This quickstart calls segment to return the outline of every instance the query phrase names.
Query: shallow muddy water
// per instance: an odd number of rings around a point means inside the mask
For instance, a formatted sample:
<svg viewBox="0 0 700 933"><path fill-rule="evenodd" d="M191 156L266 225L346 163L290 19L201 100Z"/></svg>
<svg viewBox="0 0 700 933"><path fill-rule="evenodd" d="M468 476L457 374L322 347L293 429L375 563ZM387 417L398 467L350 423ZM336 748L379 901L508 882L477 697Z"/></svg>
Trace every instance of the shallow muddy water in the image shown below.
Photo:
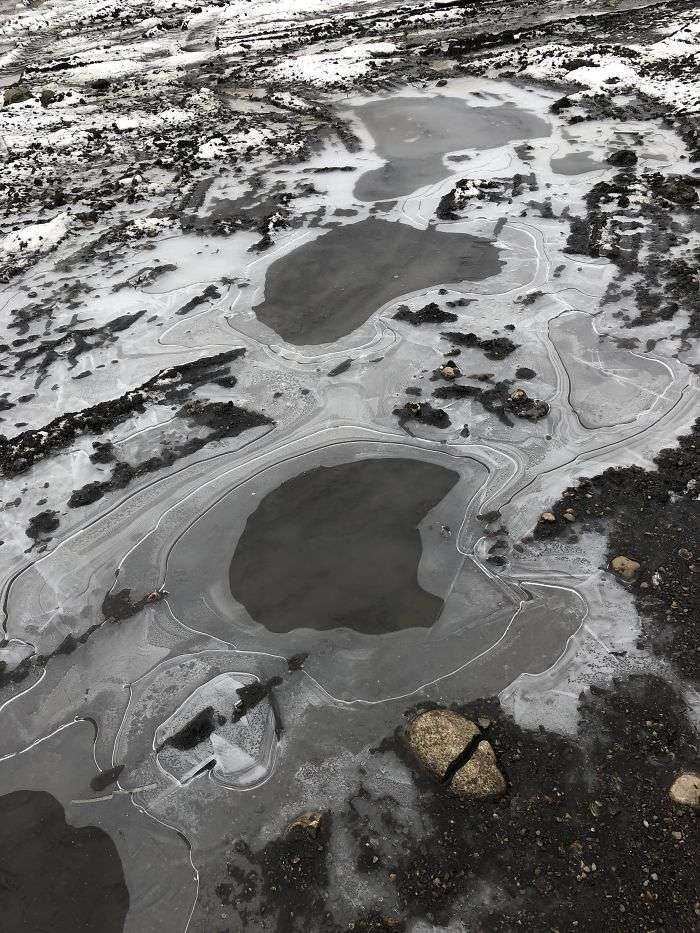
<svg viewBox="0 0 700 933"><path fill-rule="evenodd" d="M592 159L590 151L581 151L569 153L563 156L551 159L550 164L553 172L562 175L577 175L595 171L600 171L605 167L602 163Z"/></svg>
<svg viewBox="0 0 700 933"><path fill-rule="evenodd" d="M410 460L376 459L319 469L301 474L268 494L248 520L231 563L230 580L233 596L244 605L252 617L271 631L288 632L298 628L328 629L346 627L369 635L435 623L444 601L420 587L416 577L422 549L417 526L457 481L458 475L436 465Z"/></svg>
<svg viewBox="0 0 700 933"><path fill-rule="evenodd" d="M497 248L488 240L464 234L439 232L432 227L420 229L408 224L371 218L338 227L301 246L272 263L266 276L264 302L254 308L257 317L289 343L297 345L326 344L350 333L361 325L384 304L402 295L433 285L481 280L496 275L502 266Z"/></svg>

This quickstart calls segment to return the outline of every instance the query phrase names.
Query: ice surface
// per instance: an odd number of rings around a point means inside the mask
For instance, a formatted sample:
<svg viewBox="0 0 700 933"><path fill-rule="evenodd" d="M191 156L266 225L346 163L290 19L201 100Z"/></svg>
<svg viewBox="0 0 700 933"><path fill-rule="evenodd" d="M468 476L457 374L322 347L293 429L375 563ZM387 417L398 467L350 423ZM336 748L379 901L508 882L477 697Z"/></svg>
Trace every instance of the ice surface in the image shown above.
<svg viewBox="0 0 700 933"><path fill-rule="evenodd" d="M36 655L52 656L16 685L0 707L3 788L48 787L76 819L111 827L130 875L129 930L171 929L161 915L191 915L199 868L211 867L232 835L267 840L301 810L326 806L352 785L351 770L360 762L374 786L392 792L410 812L412 786L403 765L368 750L395 728L406 708L424 700L446 703L497 694L520 722L574 731L579 686L614 672L621 651L634 663L649 663L635 643L638 622L629 598L601 572L599 544L586 537L539 562L536 545L521 545L543 508L576 478L617 464L644 464L691 423L698 402L687 366L674 355L666 323L652 325L653 350L631 342L619 313L626 300L607 293L618 271L609 260L565 253L569 215L583 214L593 180L612 178L607 152L641 124L604 121L567 127L549 109L557 92L461 77L441 91L417 89L337 100L365 146L352 153L331 137L304 163L288 160L274 166L274 183L294 194L290 223L271 223L269 248L251 251L261 236L254 224L229 236L214 226L241 207L253 211L268 197L225 170L213 177L192 211L190 230L152 214L156 195L135 207L135 230L148 233L147 251L120 241L106 262L82 249L86 236L66 243L57 220L46 234L58 250L33 267L27 281L4 289L3 340L18 339L13 314L26 307L31 286L53 299L82 280L91 289L27 324L32 338L101 326L100 340L76 353L24 359L11 350L3 431L9 435L117 397L173 366L240 347L246 351L225 376L195 387L189 401L233 401L275 422L214 442L77 509L65 505L73 490L110 475L111 465L94 461L94 440L111 440L121 461L139 463L197 433L180 412L184 400L152 401L103 434L82 434L31 469L5 480L3 598L6 637L0 657L10 671ZM412 530L411 589L396 592L395 563L372 577L383 600L395 599L405 617L380 626L350 599L340 622L308 588L335 585L325 564L300 569L299 554L279 554L292 580L269 574L275 548L294 549L294 534L322 532L315 548L332 548L368 502L389 525L399 499L422 506ZM482 397L433 398L450 345L444 330L511 338L514 352L497 360L472 345L455 357L465 385L521 387L550 407L542 420L506 419ZM409 157L413 142L403 134L399 154L379 132L392 112L402 116L418 95L423 114L458 106L487 124L492 111L509 114L506 129L421 138L422 167L410 166L386 182L382 161ZM242 560L241 551L271 496L319 476L339 476L347 486L296 527L293 507L285 506L285 534L276 542L274 520L264 541ZM681 144L671 130L655 123L641 169L678 166ZM209 706L224 720L206 739L185 751L168 744L172 734ZM366 67L361 45L353 53L289 58L284 68L314 77L332 55L344 69ZM44 507L60 511L60 531L33 544L24 532L30 518ZM403 266L421 261L421 243L458 243L442 265L413 276ZM432 302L457 318L445 326L394 319L401 304L416 312ZM95 768L125 767L103 801L84 804ZM406 402L444 408L449 425L402 420ZM473 182L455 218L438 219L438 206L463 178ZM241 688L271 683L275 684L239 721L233 716ZM348 480L368 464L383 472L382 498ZM373 265L356 245L370 228L388 229ZM77 82L106 74L104 62L84 62L74 75ZM409 614L405 594L423 593L430 612ZM503 197L479 197L482 180L498 180ZM271 622L278 600L299 600L300 607ZM141 311L114 341L108 325ZM167 885L152 867L161 857L173 868ZM413 251L390 250L392 236L415 243ZM188 23L194 35L211 22L202 12ZM290 4L291 15L313 13L317 3ZM219 13L221 25L242 12L235 3ZM24 234L28 250L42 233L37 224ZM1 248L15 251L22 238L12 233ZM245 580L231 578L238 554ZM129 70L134 61L126 56L112 70Z"/></svg>

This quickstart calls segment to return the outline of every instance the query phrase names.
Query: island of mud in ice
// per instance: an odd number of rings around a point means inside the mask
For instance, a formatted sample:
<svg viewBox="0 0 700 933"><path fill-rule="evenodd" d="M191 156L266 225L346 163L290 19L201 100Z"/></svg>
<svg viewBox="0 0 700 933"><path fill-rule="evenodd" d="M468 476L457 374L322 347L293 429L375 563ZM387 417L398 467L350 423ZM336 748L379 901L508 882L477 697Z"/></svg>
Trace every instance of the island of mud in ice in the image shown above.
<svg viewBox="0 0 700 933"><path fill-rule="evenodd" d="M464 234L442 233L431 227L422 230L401 222L392 223L371 217L360 222L339 227L294 250L272 263L266 276L264 301L254 309L257 317L292 345L327 344L350 333L361 325L386 302L421 288L447 283L478 281L497 274L501 268L497 250L490 240Z"/></svg>
<svg viewBox="0 0 700 933"><path fill-rule="evenodd" d="M249 518L230 567L231 590L254 619L272 631L287 632L300 628L329 629L347 627L368 635L433 624L441 612L443 600L425 591L418 582L417 571L422 551L418 525L456 483L459 475L441 466L414 460L385 458L362 461L311 470L289 480L268 494Z"/></svg>

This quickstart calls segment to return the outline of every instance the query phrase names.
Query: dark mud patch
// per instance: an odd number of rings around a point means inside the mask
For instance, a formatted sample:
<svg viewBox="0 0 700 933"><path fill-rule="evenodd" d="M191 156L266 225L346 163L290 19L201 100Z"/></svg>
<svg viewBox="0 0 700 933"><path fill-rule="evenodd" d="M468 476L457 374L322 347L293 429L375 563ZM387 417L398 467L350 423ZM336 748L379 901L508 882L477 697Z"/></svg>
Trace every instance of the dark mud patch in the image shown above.
<svg viewBox="0 0 700 933"><path fill-rule="evenodd" d="M502 266L496 247L488 240L464 234L443 233L431 228L420 230L402 223L369 218L358 223L338 227L273 262L267 273L264 300L254 309L259 319L287 342L296 345L319 344L333 342L357 329L383 304L401 295L434 285L481 280L497 274Z"/></svg>
<svg viewBox="0 0 700 933"><path fill-rule="evenodd" d="M394 409L393 414L398 418L400 426L409 433L413 433L405 426L412 421L429 426L444 429L450 426L451 422L447 412L443 409L437 408L426 402L416 403L408 401L400 408Z"/></svg>
<svg viewBox="0 0 700 933"><path fill-rule="evenodd" d="M138 387L117 398L98 403L79 412L70 412L60 416L38 429L30 429L12 437L0 434L0 472L9 477L26 472L36 462L58 453L70 446L78 437L88 434L100 434L126 421L136 412L143 412L148 403L163 404L175 401L184 401L195 387L229 376L228 365L246 354L242 347L226 352L172 367L162 371Z"/></svg>
<svg viewBox="0 0 700 933"><path fill-rule="evenodd" d="M274 425L273 421L266 416L240 407L231 402L213 402L201 400L193 400L184 406L177 415L188 419L190 428L205 427L211 429L202 436L191 436L179 443L164 444L159 453L135 464L120 461L115 464L110 479L90 482L72 492L67 504L71 508L83 507L97 501L109 492L124 489L135 479L171 466L181 459L193 455L210 444L237 436L245 431L258 427ZM97 451L106 457L109 453L104 446Z"/></svg>
<svg viewBox="0 0 700 933"><path fill-rule="evenodd" d="M455 399L470 398L475 400L488 412L496 416L502 424L512 428L514 423L509 415L514 415L519 418L535 422L547 416L550 410L548 403L531 397L521 388L513 388L513 381L503 380L495 383L487 388L483 388L461 384L453 384L440 387L433 392L434 397L440 399ZM490 374L474 374L470 377L485 381Z"/></svg>
<svg viewBox="0 0 700 933"><path fill-rule="evenodd" d="M207 740L217 728L225 723L224 717L217 713L211 705L202 710L174 734L163 743L181 751L186 751L194 748L201 743Z"/></svg>
<svg viewBox="0 0 700 933"><path fill-rule="evenodd" d="M98 930L102 933L121 933L129 906L129 896L118 851L109 835L96 826L76 828L66 823L63 807L50 793L22 790L0 796L0 856L1 926L4 931L31 931L35 933L70 933L80 930Z"/></svg>
<svg viewBox="0 0 700 933"><path fill-rule="evenodd" d="M26 535L36 542L44 540L54 531L59 527L60 523L58 513L54 510L46 510L31 517L26 530Z"/></svg>
<svg viewBox="0 0 700 933"><path fill-rule="evenodd" d="M596 476L582 479L578 484L565 490L561 499L548 509L555 521L540 520L535 530L535 538L576 535L579 530L596 530L607 534L607 553L608 567L616 556L625 556L641 565L632 580L622 582L633 594L642 622L642 644L649 644L655 652L669 659L684 677L697 683L700 639L700 504L696 498L700 482L700 460L698 453L700 422L696 422L693 432L678 439L678 447L662 450L655 459L657 470L646 470L640 467L611 468ZM563 517L568 509L575 521Z"/></svg>
<svg viewBox="0 0 700 933"><path fill-rule="evenodd" d="M407 305L401 305L393 317L396 320L408 322L414 326L418 326L424 324L439 324L458 321L457 315L451 312L447 312L441 309L435 302L431 302L422 308L412 312Z"/></svg>
<svg viewBox="0 0 700 933"><path fill-rule="evenodd" d="M443 161L444 154L462 149L482 150L501 146L511 141L550 136L550 125L535 115L507 103L492 107L472 106L460 98L437 96L430 98L394 98L369 103L354 110L375 140L377 154L387 160L386 164L361 176L355 185L354 196L363 201L374 201L400 197L445 177L448 173Z"/></svg>
<svg viewBox="0 0 700 933"><path fill-rule="evenodd" d="M288 632L302 627L323 630L345 627L367 634L380 634L407 628L433 625L442 610L443 600L425 591L418 583L417 572L422 550L418 525L458 481L457 473L420 460L378 459L315 469L292 478L267 494L248 520L230 566L230 586L234 597L243 604L254 619L273 632Z"/></svg>
<svg viewBox="0 0 700 933"><path fill-rule="evenodd" d="M206 302L220 298L221 294L215 286L210 284L201 293L194 296L174 313L181 316L187 314L201 305Z"/></svg>
<svg viewBox="0 0 700 933"><path fill-rule="evenodd" d="M234 709L232 720L238 722L262 701L268 699L277 716L276 703L274 693L275 688L282 684L282 677L274 676L265 681L256 681L236 689L239 700Z"/></svg>
<svg viewBox="0 0 700 933"><path fill-rule="evenodd" d="M341 375L349 370L353 362L350 358L345 360L340 363L335 367L329 371L327 375L330 377L335 377Z"/></svg>
<svg viewBox="0 0 700 933"><path fill-rule="evenodd" d="M487 359L498 361L502 360L517 349L519 345L514 343L509 337L479 338L475 333L447 332L442 332L441 336L449 341L454 345L467 348L477 348L483 351Z"/></svg>
<svg viewBox="0 0 700 933"><path fill-rule="evenodd" d="M697 336L700 332L700 301L695 273L698 262L698 248L691 245L690 237L695 230L698 199L695 180L691 176L665 175L661 173L636 173L635 166L622 169L611 181L600 182L592 187L585 197L586 215L569 217L570 231L564 252L576 255L605 256L618 267L618 274L606 292L606 300L617 300L630 295L630 309L621 309L614 314L628 327L645 326L674 319L679 312L687 314L688 322L681 336Z"/></svg>

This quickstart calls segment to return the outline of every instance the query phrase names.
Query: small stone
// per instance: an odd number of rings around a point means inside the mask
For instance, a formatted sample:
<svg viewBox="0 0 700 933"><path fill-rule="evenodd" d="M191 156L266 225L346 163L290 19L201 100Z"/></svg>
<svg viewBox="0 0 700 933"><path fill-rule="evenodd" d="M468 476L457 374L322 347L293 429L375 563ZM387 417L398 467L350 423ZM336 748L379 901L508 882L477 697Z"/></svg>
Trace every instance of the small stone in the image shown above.
<svg viewBox="0 0 700 933"><path fill-rule="evenodd" d="M612 560L611 565L613 571L625 580L632 580L640 567L639 563L623 555L619 555Z"/></svg>
<svg viewBox="0 0 700 933"><path fill-rule="evenodd" d="M574 522L576 519L576 515L572 509L566 509L563 514L563 518L568 522Z"/></svg>
<svg viewBox="0 0 700 933"><path fill-rule="evenodd" d="M288 827L288 832L297 831L302 831L313 835L317 834L325 816L324 812L320 811L305 811L290 823Z"/></svg>
<svg viewBox="0 0 700 933"><path fill-rule="evenodd" d="M685 806L689 806L695 809L700 809L700 775L689 772L681 774L676 778L669 791L669 795L674 802Z"/></svg>
<svg viewBox="0 0 700 933"><path fill-rule="evenodd" d="M451 363L445 363L440 368L440 373L442 377L446 380L451 381L459 377L460 373L459 369L455 365Z"/></svg>
<svg viewBox="0 0 700 933"><path fill-rule="evenodd" d="M540 516L540 521L546 522L548 523L552 523L556 522L556 517L554 513L550 512L543 512Z"/></svg>
<svg viewBox="0 0 700 933"><path fill-rule="evenodd" d="M678 551L678 555L684 560L688 561L692 560L693 556L689 550L685 548L680 548Z"/></svg>
<svg viewBox="0 0 700 933"><path fill-rule="evenodd" d="M485 740L480 742L471 758L456 772L450 785L453 791L461 795L482 798L502 796L506 789L505 778L497 766L496 755L490 743Z"/></svg>

